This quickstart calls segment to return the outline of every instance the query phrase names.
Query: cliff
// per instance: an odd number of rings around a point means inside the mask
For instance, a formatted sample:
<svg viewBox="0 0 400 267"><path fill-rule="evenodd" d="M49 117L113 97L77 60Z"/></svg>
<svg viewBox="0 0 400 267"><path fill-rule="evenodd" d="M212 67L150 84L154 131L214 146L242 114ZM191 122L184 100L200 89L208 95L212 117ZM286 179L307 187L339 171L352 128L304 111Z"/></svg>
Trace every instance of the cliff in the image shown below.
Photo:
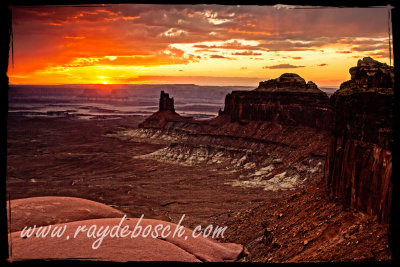
<svg viewBox="0 0 400 267"><path fill-rule="evenodd" d="M377 216L380 223L388 223L390 216L390 211L393 185L392 180L393 117L394 96L393 94L394 80L393 68L368 57L358 61L357 66L350 68L351 80L344 82L331 98L331 102L334 113L330 139L328 145L328 153L325 168L326 185L331 198L338 200L348 207L362 211L368 214Z"/></svg>
<svg viewBox="0 0 400 267"><path fill-rule="evenodd" d="M305 126L322 129L328 129L330 124L331 110L328 97L325 93L318 89L316 85L310 81L307 83L299 75L291 73L285 73L278 78L260 82L259 87L252 91L234 91L226 96L225 101L225 108L222 113L230 116L231 122L240 121L271 121L282 125L301 126Z"/></svg>

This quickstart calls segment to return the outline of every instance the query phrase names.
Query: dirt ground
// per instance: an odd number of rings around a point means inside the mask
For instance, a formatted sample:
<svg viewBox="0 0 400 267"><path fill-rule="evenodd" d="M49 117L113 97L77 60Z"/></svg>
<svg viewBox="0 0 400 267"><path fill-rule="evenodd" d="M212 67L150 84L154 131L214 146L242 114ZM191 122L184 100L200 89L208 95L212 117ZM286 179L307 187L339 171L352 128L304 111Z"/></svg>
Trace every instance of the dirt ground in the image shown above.
<svg viewBox="0 0 400 267"><path fill-rule="evenodd" d="M388 252L386 226L378 225L374 219L365 215L344 210L342 206L327 199L321 179L295 190L272 192L257 188L234 187L226 183L237 175L221 171L225 166L202 165L194 167L134 157L150 153L166 145L132 142L106 137L108 133L133 127L144 120L140 117L130 117L119 119L82 120L75 118L31 118L11 114L8 119L7 189L10 199L15 199L39 196L64 196L79 197L103 203L121 210L131 217L140 217L143 213L145 218L162 220L177 223L185 213L183 225L192 229L198 225L206 226L210 224L228 227L223 242L235 242L245 245L250 254L245 260L268 262L341 261L362 261L389 260Z"/></svg>
<svg viewBox="0 0 400 267"><path fill-rule="evenodd" d="M65 196L80 197L106 204L123 211L131 216L138 217L142 214L147 218L160 219L177 223L183 214L185 226L208 225L224 214L240 211L258 206L273 194L258 188L245 189L224 184L235 176L222 175L217 168L205 165L196 168L147 159L138 159L133 156L150 153L164 146L144 143L126 142L104 136L106 133L126 127L134 127L142 120L137 118L96 120L83 120L63 118L25 118L16 116L8 119L8 148L7 191L11 199L39 196Z"/></svg>

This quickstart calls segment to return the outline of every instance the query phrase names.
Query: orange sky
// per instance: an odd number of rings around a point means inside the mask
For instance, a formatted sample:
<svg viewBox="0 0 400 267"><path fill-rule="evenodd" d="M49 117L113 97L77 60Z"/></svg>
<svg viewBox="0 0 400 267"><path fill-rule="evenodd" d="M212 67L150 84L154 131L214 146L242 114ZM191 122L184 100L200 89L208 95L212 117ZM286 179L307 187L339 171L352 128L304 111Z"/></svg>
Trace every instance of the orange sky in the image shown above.
<svg viewBox="0 0 400 267"><path fill-rule="evenodd" d="M312 80L319 86L337 86L349 78L348 68L357 65L357 60L368 55L382 62L389 63L388 34L388 8L337 8L301 9L285 6L233 6L211 5L138 5L124 4L77 7L73 6L13 7L13 31L14 63L10 61L8 73L10 84L88 84L169 83L192 83L202 85L246 85L257 86L259 81L277 77L286 72L296 72L307 81Z"/></svg>

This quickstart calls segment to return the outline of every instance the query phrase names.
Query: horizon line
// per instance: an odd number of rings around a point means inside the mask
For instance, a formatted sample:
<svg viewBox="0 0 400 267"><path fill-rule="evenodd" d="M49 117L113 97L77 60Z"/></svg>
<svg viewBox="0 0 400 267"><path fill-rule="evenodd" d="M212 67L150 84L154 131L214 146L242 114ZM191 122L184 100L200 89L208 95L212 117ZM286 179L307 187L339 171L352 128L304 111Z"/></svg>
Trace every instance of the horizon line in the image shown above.
<svg viewBox="0 0 400 267"><path fill-rule="evenodd" d="M7 85L12 86L65 86L82 85L101 86L103 87L119 85L150 85L148 86L155 85L179 85L183 86L187 85L196 86L206 86L225 87L255 87L251 85L224 85L206 84L198 85L200 84L190 83L123 83L119 84L115 83L110 84L96 83L80 83L52 84L14 84L10 83ZM317 85L318 88L338 88L341 86L339 85L328 85L318 86L318 83Z"/></svg>

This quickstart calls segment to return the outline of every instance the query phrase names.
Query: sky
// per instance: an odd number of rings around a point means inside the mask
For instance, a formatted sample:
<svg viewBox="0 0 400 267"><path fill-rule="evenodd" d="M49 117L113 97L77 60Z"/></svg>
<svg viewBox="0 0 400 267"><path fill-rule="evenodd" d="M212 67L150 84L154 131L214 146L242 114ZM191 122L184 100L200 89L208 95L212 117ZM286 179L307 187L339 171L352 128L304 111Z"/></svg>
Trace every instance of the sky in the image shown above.
<svg viewBox="0 0 400 267"><path fill-rule="evenodd" d="M240 85L257 86L259 82L278 77L284 73L297 73L307 81L313 81L319 86L339 86L342 82L350 79L349 68L356 65L358 60L367 56L389 64L388 7L364 8L310 8L279 5L271 6L187 5L111 4L87 6L41 6L12 8L13 54L10 58L8 73L10 84L139 84L188 83L202 85Z"/></svg>

